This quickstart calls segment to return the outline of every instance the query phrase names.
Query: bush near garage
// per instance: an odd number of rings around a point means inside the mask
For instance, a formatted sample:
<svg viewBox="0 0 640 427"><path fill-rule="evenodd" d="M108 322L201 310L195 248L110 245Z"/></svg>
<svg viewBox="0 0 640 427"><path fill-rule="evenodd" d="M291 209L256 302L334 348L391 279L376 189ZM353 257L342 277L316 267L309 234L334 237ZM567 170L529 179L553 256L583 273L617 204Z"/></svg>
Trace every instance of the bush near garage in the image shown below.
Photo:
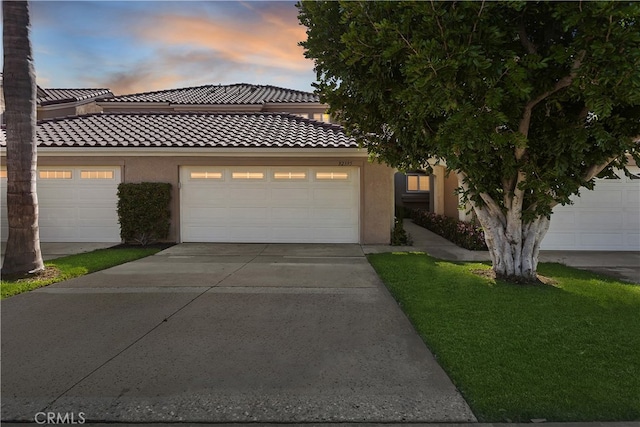
<svg viewBox="0 0 640 427"><path fill-rule="evenodd" d="M145 246L168 237L170 224L170 217L171 183L163 183L141 182L143 183L121 183L118 187L118 204L117 209L121 231L120 235L125 243L133 243Z"/></svg>
<svg viewBox="0 0 640 427"><path fill-rule="evenodd" d="M483 230L480 225L473 223L469 223L441 215L436 214L423 209L414 209L412 216L414 223L423 227L449 240L457 245L470 250L488 250L486 244Z"/></svg>

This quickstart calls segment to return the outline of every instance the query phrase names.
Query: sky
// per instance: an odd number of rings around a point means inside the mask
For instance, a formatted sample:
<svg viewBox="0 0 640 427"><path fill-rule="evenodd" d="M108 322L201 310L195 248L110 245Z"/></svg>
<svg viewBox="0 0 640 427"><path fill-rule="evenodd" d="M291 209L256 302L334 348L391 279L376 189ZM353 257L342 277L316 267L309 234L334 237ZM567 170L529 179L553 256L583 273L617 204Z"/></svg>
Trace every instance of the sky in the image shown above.
<svg viewBox="0 0 640 427"><path fill-rule="evenodd" d="M312 61L305 58L298 42L306 38L305 27L298 24L296 1L45 1L31 0L32 31L31 35L38 86L45 88L109 88L117 95L200 85L244 83L271 85L306 91L314 91L311 85L315 80Z"/></svg>

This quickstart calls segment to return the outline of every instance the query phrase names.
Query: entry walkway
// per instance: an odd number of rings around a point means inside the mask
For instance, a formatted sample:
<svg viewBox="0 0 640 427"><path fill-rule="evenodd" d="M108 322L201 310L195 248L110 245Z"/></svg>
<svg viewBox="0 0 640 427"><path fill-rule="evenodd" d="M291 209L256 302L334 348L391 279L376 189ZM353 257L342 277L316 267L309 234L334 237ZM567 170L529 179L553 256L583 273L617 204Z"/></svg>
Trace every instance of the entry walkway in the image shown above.
<svg viewBox="0 0 640 427"><path fill-rule="evenodd" d="M640 283L640 252L594 251L540 251L539 262L557 262L573 267L592 271L604 274L634 283ZM436 258L453 261L491 261L488 251L472 251L461 248L444 238L426 229L415 224L410 220L404 220L404 229L410 234L414 242L413 246L399 247L379 246L364 246L364 252L369 253L396 251L418 251L425 252Z"/></svg>

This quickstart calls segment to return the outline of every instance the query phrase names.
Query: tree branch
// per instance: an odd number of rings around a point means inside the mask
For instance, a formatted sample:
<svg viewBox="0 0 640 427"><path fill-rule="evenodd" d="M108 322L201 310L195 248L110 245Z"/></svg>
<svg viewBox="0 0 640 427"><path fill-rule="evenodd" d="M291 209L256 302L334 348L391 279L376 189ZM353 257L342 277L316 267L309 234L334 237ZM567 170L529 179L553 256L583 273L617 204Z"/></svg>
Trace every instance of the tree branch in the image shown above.
<svg viewBox="0 0 640 427"><path fill-rule="evenodd" d="M524 24L524 21L520 21L519 29L518 33L521 43L526 50L529 54L533 54L537 53L537 48L528 38Z"/></svg>
<svg viewBox="0 0 640 427"><path fill-rule="evenodd" d="M590 180L596 176L609 165L612 161L616 159L616 157L612 157L608 159L604 163L596 165L592 165L586 172L581 179L585 182Z"/></svg>
<svg viewBox="0 0 640 427"><path fill-rule="evenodd" d="M433 10L437 25L438 25L442 39L443 43L443 47L449 56L448 48L445 35L444 36L444 31L439 19L437 15L437 11L435 9L434 4L434 0L431 0L430 2L432 10Z"/></svg>
<svg viewBox="0 0 640 427"><path fill-rule="evenodd" d="M570 74L558 80L552 89L541 94L537 97L526 104L524 110L519 126L519 132L525 136L528 135L532 111L535 106L543 100L553 94L571 85L575 77L585 55L586 51L582 50L575 59L572 65Z"/></svg>
<svg viewBox="0 0 640 427"><path fill-rule="evenodd" d="M485 0L482 0L481 4L480 9L477 15L477 19L475 20L473 28L469 35L468 44L468 46L470 46L472 41L472 37L476 30L478 21L484 8L485 2Z"/></svg>

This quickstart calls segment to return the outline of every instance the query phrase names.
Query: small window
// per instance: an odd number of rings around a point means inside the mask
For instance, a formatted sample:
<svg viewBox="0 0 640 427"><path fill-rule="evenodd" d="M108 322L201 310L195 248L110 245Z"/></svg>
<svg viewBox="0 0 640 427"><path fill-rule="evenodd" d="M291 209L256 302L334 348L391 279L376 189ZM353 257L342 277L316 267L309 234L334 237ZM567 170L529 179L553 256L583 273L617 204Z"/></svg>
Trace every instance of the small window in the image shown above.
<svg viewBox="0 0 640 427"><path fill-rule="evenodd" d="M216 179L220 180L223 176L222 172L217 172L205 171L203 172L190 172L190 178L193 179Z"/></svg>
<svg viewBox="0 0 640 427"><path fill-rule="evenodd" d="M72 179L72 171L68 170L40 170L39 173L39 179Z"/></svg>
<svg viewBox="0 0 640 427"><path fill-rule="evenodd" d="M305 172L275 172L273 176L275 180L305 180L307 177L307 173Z"/></svg>
<svg viewBox="0 0 640 427"><path fill-rule="evenodd" d="M266 175L262 172L250 172L246 171L248 172L232 172L232 179L253 180L259 180L264 179L264 175Z"/></svg>
<svg viewBox="0 0 640 427"><path fill-rule="evenodd" d="M82 170L80 174L80 179L114 179L114 170Z"/></svg>
<svg viewBox="0 0 640 427"><path fill-rule="evenodd" d="M425 175L407 175L407 191L412 192L422 192L429 191L430 187L429 182L430 181L429 176Z"/></svg>
<svg viewBox="0 0 640 427"><path fill-rule="evenodd" d="M316 176L316 179L321 180L346 180L349 178L349 174L346 172L317 172L315 176Z"/></svg>
<svg viewBox="0 0 640 427"><path fill-rule="evenodd" d="M3 169L1 170L0 171L0 178L7 178L7 170Z"/></svg>

